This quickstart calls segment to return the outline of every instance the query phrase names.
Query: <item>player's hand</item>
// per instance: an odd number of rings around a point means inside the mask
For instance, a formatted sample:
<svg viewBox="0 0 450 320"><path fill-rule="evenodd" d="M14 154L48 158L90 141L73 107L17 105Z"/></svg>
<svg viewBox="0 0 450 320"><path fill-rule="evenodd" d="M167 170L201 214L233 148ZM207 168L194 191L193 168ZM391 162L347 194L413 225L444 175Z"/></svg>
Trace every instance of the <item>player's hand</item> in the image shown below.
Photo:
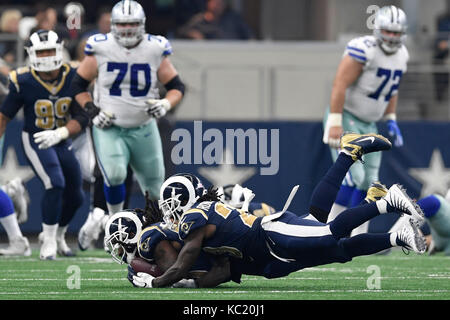
<svg viewBox="0 0 450 320"><path fill-rule="evenodd" d="M173 288L196 288L198 287L197 284L194 279L183 279L177 282L172 285Z"/></svg>
<svg viewBox="0 0 450 320"><path fill-rule="evenodd" d="M255 196L255 195L252 190L251 190L247 188L243 188L242 193L243 191L244 198L244 202L242 206L242 210L247 211L250 203Z"/></svg>
<svg viewBox="0 0 450 320"><path fill-rule="evenodd" d="M329 127L328 137L326 141L328 142L325 142L325 138L323 143L327 143L331 148L334 148L339 149L340 145L340 140L341 136L343 133L343 128L340 126Z"/></svg>
<svg viewBox="0 0 450 320"><path fill-rule="evenodd" d="M137 286L135 287L148 288L152 288L152 282L155 277L154 277L149 274L142 272L138 272L136 276L133 276L133 285Z"/></svg>
<svg viewBox="0 0 450 320"><path fill-rule="evenodd" d="M387 122L388 132L389 136L391 136L393 140L393 143L395 147L399 147L403 146L403 138L400 130L396 121L394 120L388 120Z"/></svg>
<svg viewBox="0 0 450 320"><path fill-rule="evenodd" d="M158 119L166 115L167 111L170 110L171 106L169 100L165 99L148 99L147 101L146 99L146 104L150 106L146 109L146 111L149 115Z"/></svg>
<svg viewBox="0 0 450 320"><path fill-rule="evenodd" d="M69 133L68 129L64 126L65 127L61 127L54 130L46 130L38 132L33 135L34 141L38 146L39 149L46 149L51 147L57 144L63 140L68 138L69 137Z"/></svg>
<svg viewBox="0 0 450 320"><path fill-rule="evenodd" d="M114 121L115 117L114 115L102 110L93 118L92 123L97 127L103 129L109 127L113 124L113 119Z"/></svg>

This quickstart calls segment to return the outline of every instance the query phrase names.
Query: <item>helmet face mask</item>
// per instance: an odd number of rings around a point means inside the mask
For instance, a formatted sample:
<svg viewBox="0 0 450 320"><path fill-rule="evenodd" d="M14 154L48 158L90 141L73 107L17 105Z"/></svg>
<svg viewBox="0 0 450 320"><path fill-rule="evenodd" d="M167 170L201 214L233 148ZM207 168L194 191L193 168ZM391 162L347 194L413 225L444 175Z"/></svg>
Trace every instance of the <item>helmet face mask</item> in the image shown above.
<svg viewBox="0 0 450 320"><path fill-rule="evenodd" d="M140 4L133 0L123 0L115 5L112 10L111 17L111 31L118 43L125 47L132 47L139 43L142 39L145 33L145 23L146 19L144 11Z"/></svg>
<svg viewBox="0 0 450 320"><path fill-rule="evenodd" d="M138 216L132 211L122 211L111 216L108 220L105 227L105 233L104 244L110 253L114 261L120 264L131 261L134 257L137 250L137 245L142 228L142 223Z"/></svg>
<svg viewBox="0 0 450 320"><path fill-rule="evenodd" d="M31 68L40 72L48 72L59 69L63 62L63 42L59 40L58 35L54 31L40 30L30 35L30 46L26 47L27 52L29 56L30 64ZM55 55L47 55L53 51Z"/></svg>
<svg viewBox="0 0 450 320"><path fill-rule="evenodd" d="M386 6L380 9L375 16L374 27L374 35L383 51L389 54L395 53L402 45L406 41L407 22L406 15L402 9L392 6Z"/></svg>
<svg viewBox="0 0 450 320"><path fill-rule="evenodd" d="M196 176L189 174L179 174L171 177L166 180L161 187L160 192L160 199L158 203L163 215L163 220L168 228L175 230L178 223L181 218L181 215L192 207L199 198L206 192L200 180Z"/></svg>

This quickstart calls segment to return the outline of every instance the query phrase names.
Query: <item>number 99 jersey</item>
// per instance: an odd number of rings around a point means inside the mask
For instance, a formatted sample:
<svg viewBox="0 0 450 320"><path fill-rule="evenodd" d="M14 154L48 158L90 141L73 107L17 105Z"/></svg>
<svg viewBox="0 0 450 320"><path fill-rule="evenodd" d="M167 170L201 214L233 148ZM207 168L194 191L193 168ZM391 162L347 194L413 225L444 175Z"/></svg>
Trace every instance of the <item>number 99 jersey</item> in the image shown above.
<svg viewBox="0 0 450 320"><path fill-rule="evenodd" d="M150 119L145 110L147 106L145 101L150 98L159 99L157 72L163 59L173 52L170 43L165 37L146 34L136 47L129 49L119 44L111 33L106 34L97 34L90 37L85 46L85 54L89 56L95 56L97 62L98 74L94 91L94 100L97 106L103 110L115 115L115 125L126 128L137 127L147 123Z"/></svg>
<svg viewBox="0 0 450 320"><path fill-rule="evenodd" d="M72 102L70 86L72 78L75 74L75 69L67 64L63 64L56 82L52 84L45 82L37 75L36 71L28 67L19 68L10 72L9 77L10 82L8 95L5 100L0 109L1 112L10 119L14 118L20 108L24 107L24 125L23 130L31 135L36 132L44 130L52 130L65 125L69 119L70 106Z"/></svg>
<svg viewBox="0 0 450 320"><path fill-rule="evenodd" d="M383 116L391 97L397 94L402 75L407 71L407 64L409 57L407 48L403 45L394 54L387 54L378 46L375 36L364 36L353 39L348 43L344 53L363 65L363 69L362 73L353 85L347 88L344 109L348 111L360 119L367 122L375 122L380 120Z"/></svg>

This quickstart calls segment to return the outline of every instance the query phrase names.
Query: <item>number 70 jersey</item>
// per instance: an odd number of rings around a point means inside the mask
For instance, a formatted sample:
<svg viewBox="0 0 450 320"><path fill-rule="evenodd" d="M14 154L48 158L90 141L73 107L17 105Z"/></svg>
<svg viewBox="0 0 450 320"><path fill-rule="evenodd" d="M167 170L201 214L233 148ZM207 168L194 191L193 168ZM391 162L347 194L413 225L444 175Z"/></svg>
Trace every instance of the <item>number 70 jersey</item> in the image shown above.
<svg viewBox="0 0 450 320"><path fill-rule="evenodd" d="M374 36L364 36L353 39L348 43L344 53L363 65L363 71L357 80L346 91L346 95L344 109L348 111L360 119L367 122L375 122L381 120L388 105L390 99L397 94L402 76L407 72L407 63L409 59L407 48L403 45L394 53L389 55L383 52Z"/></svg>
<svg viewBox="0 0 450 320"><path fill-rule="evenodd" d="M127 128L140 126L148 122L150 118L145 111L146 107L145 101L150 98L159 99L157 72L163 59L173 52L170 43L165 37L144 34L143 38L135 48L127 49L119 44L111 33L106 34L97 34L92 36L87 40L84 51L86 55L95 56L97 62L98 74L94 90L94 99L97 106L115 116L114 124Z"/></svg>

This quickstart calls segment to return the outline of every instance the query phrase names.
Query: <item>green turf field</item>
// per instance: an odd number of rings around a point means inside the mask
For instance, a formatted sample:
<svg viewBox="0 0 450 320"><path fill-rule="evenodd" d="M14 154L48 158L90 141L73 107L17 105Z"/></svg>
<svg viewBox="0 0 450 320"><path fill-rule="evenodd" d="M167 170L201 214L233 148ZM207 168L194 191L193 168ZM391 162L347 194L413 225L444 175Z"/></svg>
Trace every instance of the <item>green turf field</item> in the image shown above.
<svg viewBox="0 0 450 320"><path fill-rule="evenodd" d="M176 300L261 300L352 299L387 299L391 300L416 299L450 299L450 258L442 255L426 256L419 256L413 253L406 255L399 251L384 255L357 258L347 264L334 264L302 270L284 278L270 280L253 276L244 276L241 284L227 283L215 289L147 289L133 288L126 278L126 266L115 263L101 250L92 250L78 253L78 257L68 258L59 258L55 261L39 261L38 250L34 250L32 257L0 257L0 300L24 300L108 300L112 299L131 300L151 299Z"/></svg>

